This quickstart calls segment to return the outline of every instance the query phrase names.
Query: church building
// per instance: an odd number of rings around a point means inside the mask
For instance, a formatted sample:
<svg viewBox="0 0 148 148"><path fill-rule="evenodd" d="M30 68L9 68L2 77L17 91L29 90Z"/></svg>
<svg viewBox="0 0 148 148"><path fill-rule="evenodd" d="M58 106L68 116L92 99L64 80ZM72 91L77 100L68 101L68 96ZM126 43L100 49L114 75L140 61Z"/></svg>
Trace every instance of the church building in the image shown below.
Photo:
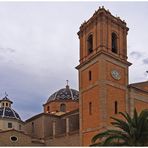
<svg viewBox="0 0 148 148"><path fill-rule="evenodd" d="M110 12L103 7L99 7L99 9L93 14L91 18L83 23L80 27L78 34L80 45L80 55L79 64L76 68L79 73L79 91L73 89L67 84L65 88L62 88L52 94L43 105L43 112L32 117L23 122L18 114L11 108L12 101L11 101L6 97L0 100L1 105L0 108L0 145L3 146L75 146L87 146L91 145L91 140L94 135L107 129L111 129L111 116L121 118L118 112L128 112L132 117L135 107L139 113L143 109L148 108L148 81L130 84L129 83L129 67L132 64L128 61L127 52L127 37L129 29L127 26L126 22L118 17L113 16Z"/></svg>

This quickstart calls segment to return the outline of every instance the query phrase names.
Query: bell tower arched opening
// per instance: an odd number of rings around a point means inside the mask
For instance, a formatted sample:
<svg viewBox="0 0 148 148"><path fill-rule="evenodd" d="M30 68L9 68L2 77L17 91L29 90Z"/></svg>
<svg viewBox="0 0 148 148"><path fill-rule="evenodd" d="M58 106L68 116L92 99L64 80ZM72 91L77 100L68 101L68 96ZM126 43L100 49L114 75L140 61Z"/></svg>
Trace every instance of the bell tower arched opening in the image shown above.
<svg viewBox="0 0 148 148"><path fill-rule="evenodd" d="M92 53L93 51L93 35L92 34L88 36L87 41L87 45L88 55Z"/></svg>
<svg viewBox="0 0 148 148"><path fill-rule="evenodd" d="M117 54L118 53L117 46L117 35L114 33L113 32L111 36L112 38L112 52Z"/></svg>

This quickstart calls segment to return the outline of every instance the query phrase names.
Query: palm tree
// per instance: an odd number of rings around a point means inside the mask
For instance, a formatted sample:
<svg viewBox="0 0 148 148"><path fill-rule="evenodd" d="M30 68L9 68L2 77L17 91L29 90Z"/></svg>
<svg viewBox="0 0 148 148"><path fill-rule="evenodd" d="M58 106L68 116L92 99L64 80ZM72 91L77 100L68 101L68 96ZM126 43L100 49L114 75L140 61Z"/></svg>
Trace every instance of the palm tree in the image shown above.
<svg viewBox="0 0 148 148"><path fill-rule="evenodd" d="M110 117L114 120L111 123L116 130L107 130L96 135L92 138L92 145L90 146L148 146L148 109L143 110L138 116L138 114L135 108L133 117L129 117L131 116L127 113L124 113L120 112L121 116L123 116L123 120L118 118ZM99 141L101 142L96 142Z"/></svg>

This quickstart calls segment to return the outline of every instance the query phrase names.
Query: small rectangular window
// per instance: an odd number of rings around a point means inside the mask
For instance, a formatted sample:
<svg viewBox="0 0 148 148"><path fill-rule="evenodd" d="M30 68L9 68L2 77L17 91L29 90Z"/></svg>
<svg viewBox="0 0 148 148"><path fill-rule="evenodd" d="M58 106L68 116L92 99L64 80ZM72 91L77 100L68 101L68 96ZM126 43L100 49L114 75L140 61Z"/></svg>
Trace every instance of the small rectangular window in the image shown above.
<svg viewBox="0 0 148 148"><path fill-rule="evenodd" d="M114 104L115 110L115 114L119 113L118 112L118 105L117 101L113 102L116 104Z"/></svg>
<svg viewBox="0 0 148 148"><path fill-rule="evenodd" d="M12 123L8 123L8 128L12 128Z"/></svg>
<svg viewBox="0 0 148 148"><path fill-rule="evenodd" d="M92 73L93 72L89 71L89 81L91 81L92 77Z"/></svg>
<svg viewBox="0 0 148 148"><path fill-rule="evenodd" d="M92 104L93 103L89 102L89 115L92 115Z"/></svg>

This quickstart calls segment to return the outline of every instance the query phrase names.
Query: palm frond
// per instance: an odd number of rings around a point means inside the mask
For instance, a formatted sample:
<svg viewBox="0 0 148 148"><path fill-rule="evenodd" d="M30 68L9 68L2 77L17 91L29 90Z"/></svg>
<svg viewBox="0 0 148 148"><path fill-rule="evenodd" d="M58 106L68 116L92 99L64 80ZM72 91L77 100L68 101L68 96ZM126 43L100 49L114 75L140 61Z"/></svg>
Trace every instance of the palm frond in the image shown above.
<svg viewBox="0 0 148 148"><path fill-rule="evenodd" d="M138 114L135 108L133 117L129 117L131 116L126 112L124 113L120 112L120 114L125 118L121 119L120 119L113 117L110 118L114 120L111 122L112 126L116 129L112 130L107 130L94 136L92 139L92 141L94 145L103 146L148 146L148 109L143 110L138 116ZM101 140L97 143L94 143L98 140Z"/></svg>
<svg viewBox="0 0 148 148"><path fill-rule="evenodd" d="M91 143L95 143L98 139L100 139L109 135L109 131L108 130L103 132L102 132L94 136L91 141L93 142Z"/></svg>
<svg viewBox="0 0 148 148"><path fill-rule="evenodd" d="M109 145L113 145L114 143L114 146L119 145L117 144L121 142L119 141L124 141L123 137L119 135L113 135L108 137L104 140L104 144L103 145L105 146Z"/></svg>
<svg viewBox="0 0 148 148"><path fill-rule="evenodd" d="M126 132L130 134L130 129L129 124L126 124L128 123L120 119L114 118L116 117L110 117L115 121L110 123L112 124L112 125L121 129Z"/></svg>
<svg viewBox="0 0 148 148"><path fill-rule="evenodd" d="M119 112L119 114L120 114L126 119L128 123L131 123L132 121L132 119L126 111L125 113Z"/></svg>

